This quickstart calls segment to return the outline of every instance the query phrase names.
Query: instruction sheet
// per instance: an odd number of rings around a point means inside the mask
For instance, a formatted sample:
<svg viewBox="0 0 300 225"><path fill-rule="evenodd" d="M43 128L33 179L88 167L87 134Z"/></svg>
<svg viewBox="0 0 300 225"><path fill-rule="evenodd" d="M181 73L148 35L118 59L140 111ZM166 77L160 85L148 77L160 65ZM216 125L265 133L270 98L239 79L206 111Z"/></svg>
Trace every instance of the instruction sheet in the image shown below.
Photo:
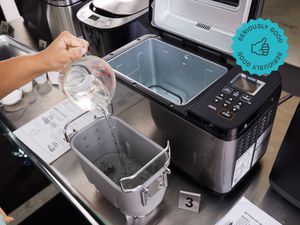
<svg viewBox="0 0 300 225"><path fill-rule="evenodd" d="M44 161L49 164L58 158L70 149L70 144L65 140L63 130L66 123L84 112L68 100L65 100L53 107L51 109L32 120L15 131L14 132L17 138L18 138ZM89 112L72 123L68 126L67 134L71 134L75 130L77 131L94 121L95 117L94 113Z"/></svg>
<svg viewBox="0 0 300 225"><path fill-rule="evenodd" d="M220 220L215 224L218 225L283 225L277 221L262 210L256 206L244 197L242 197L226 215Z"/></svg>

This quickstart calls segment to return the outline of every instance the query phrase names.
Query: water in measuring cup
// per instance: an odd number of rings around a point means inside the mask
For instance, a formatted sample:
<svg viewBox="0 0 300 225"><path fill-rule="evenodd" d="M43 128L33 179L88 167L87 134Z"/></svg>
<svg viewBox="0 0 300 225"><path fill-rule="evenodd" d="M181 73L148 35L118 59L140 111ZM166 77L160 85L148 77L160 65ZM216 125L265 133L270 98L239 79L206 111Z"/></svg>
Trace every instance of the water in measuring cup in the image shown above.
<svg viewBox="0 0 300 225"><path fill-rule="evenodd" d="M94 110L99 105L107 105L110 100L110 94L106 87L101 80L97 79L91 74L76 74L72 76L72 79L65 81L64 86L65 91L70 100L74 103L81 108L85 110Z"/></svg>

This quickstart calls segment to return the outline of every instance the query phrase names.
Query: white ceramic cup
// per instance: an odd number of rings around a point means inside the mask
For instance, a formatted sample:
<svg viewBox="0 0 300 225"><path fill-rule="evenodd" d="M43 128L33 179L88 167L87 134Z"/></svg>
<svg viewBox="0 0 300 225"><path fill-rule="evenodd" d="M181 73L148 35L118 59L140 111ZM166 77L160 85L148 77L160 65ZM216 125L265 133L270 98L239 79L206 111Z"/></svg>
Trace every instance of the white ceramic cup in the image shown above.
<svg viewBox="0 0 300 225"><path fill-rule="evenodd" d="M37 83L38 84L43 84L47 82L47 74L45 73L35 78L35 80Z"/></svg>
<svg viewBox="0 0 300 225"><path fill-rule="evenodd" d="M17 102L21 100L22 96L22 91L21 91L17 89L1 99L0 98L0 103L4 105L8 105L7 106L16 104Z"/></svg>
<svg viewBox="0 0 300 225"><path fill-rule="evenodd" d="M33 87L32 81L29 82L21 87L20 88L24 93L28 93L32 91Z"/></svg>

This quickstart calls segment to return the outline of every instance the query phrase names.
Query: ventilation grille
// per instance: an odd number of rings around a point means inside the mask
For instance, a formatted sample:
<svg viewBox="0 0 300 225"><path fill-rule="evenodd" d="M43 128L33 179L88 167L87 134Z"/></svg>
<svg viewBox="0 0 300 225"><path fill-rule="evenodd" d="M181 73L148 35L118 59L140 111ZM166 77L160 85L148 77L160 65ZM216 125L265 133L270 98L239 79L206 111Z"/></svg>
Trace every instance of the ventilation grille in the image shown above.
<svg viewBox="0 0 300 225"><path fill-rule="evenodd" d="M206 30L210 30L211 28L211 26L198 22L196 25L196 27Z"/></svg>
<svg viewBox="0 0 300 225"><path fill-rule="evenodd" d="M257 123L253 125L240 139L238 143L237 155L237 159L238 158L247 150L256 142L256 138L258 129L258 123Z"/></svg>
<svg viewBox="0 0 300 225"><path fill-rule="evenodd" d="M264 133L265 130L270 126L273 121L273 119L275 115L274 116L275 112L275 110L273 107L268 111L267 111L263 117L262 117L260 125L258 134L259 136Z"/></svg>
<svg viewBox="0 0 300 225"><path fill-rule="evenodd" d="M238 158L256 142L257 138L261 136L264 132L272 123L273 122L276 111L274 106L272 106L267 112L260 117L259 121L252 125L246 133L240 138L238 142L237 157Z"/></svg>

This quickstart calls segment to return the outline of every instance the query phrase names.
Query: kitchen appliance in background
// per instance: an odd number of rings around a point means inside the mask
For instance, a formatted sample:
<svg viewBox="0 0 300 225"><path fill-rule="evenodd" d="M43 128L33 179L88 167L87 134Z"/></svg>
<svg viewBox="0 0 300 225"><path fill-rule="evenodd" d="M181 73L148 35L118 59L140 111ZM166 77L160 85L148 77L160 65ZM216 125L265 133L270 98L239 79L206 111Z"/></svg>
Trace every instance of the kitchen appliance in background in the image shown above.
<svg viewBox="0 0 300 225"><path fill-rule="evenodd" d="M161 35L145 35L104 57L113 68L119 81L148 98L150 102L152 116L164 137L162 141L169 140L172 144L172 162L179 168L199 183L218 193L228 193L239 183L264 154L267 148L281 90L281 80L277 71L268 76L252 76L245 72L238 66L225 63L231 53L232 38L239 27L244 23L260 14L263 0L233 0L219 1L203 0L199 1L189 0L153 0L151 9L152 25L161 31Z"/></svg>
<svg viewBox="0 0 300 225"><path fill-rule="evenodd" d="M299 173L300 169L300 153L299 149L300 143L299 137L300 123L300 104L299 104L291 122L277 156L270 175L270 184L273 189L276 190L279 194L300 209L300 177Z"/></svg>
<svg viewBox="0 0 300 225"><path fill-rule="evenodd" d="M92 54L97 55L101 57L126 44L138 37L144 34L148 33L148 12L149 0L129 0L125 1L119 0L93 0L82 7L77 13L77 17L80 21L84 37L90 44L89 48Z"/></svg>
<svg viewBox="0 0 300 225"><path fill-rule="evenodd" d="M79 25L78 19L76 18L76 14L79 9L88 1L86 0L39 0L41 1L45 4L46 14L46 16L52 37L53 39L57 37L62 31L68 31L75 36L79 37L82 36L82 32Z"/></svg>
<svg viewBox="0 0 300 225"><path fill-rule="evenodd" d="M15 0L18 10L20 14L23 18L25 27L28 29L29 33L33 40L36 46L40 46L39 45L40 40L50 43L52 40L52 38L48 24L46 16L46 5L40 0Z"/></svg>
<svg viewBox="0 0 300 225"><path fill-rule="evenodd" d="M5 21L5 19L3 11L1 7L0 8L0 21Z"/></svg>

